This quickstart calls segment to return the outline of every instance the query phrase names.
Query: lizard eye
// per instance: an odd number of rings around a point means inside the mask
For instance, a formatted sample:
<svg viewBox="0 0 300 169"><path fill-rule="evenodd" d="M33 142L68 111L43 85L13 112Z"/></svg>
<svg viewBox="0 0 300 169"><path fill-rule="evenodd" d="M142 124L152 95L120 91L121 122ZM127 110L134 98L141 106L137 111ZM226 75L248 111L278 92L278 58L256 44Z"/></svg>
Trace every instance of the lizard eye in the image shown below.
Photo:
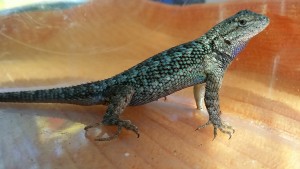
<svg viewBox="0 0 300 169"><path fill-rule="evenodd" d="M239 26L245 26L247 23L247 21L243 19L242 19L238 21Z"/></svg>

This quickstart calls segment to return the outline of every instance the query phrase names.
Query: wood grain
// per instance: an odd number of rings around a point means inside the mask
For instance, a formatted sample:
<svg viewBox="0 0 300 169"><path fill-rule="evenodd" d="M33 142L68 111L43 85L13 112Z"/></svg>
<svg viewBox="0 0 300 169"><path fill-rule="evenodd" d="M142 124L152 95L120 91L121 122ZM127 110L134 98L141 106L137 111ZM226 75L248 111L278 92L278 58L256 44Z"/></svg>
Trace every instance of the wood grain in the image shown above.
<svg viewBox="0 0 300 169"><path fill-rule="evenodd" d="M106 108L102 106L87 107L57 104L0 104L0 149L0 168L163 168L194 168L300 168L300 60L298 55L300 51L299 16L300 4L297 0L273 1L250 1L182 6L171 6L144 0L133 0L129 1L117 0L103 1L98 0L73 9L61 11L29 12L0 17L0 78L1 92L24 89L32 89L72 85L107 78L128 68L165 49L196 38L204 33L218 22L244 8L268 15L271 20L269 27L250 42L247 47L232 64L226 74L221 92L221 100L222 118L232 125L237 130L230 141L226 135L220 133L213 142L213 128L209 127L199 131L194 131L197 126L206 122L208 117L206 112L196 111L191 88L180 91L156 102L136 107L128 107L121 118L132 120L140 128L141 136L138 140L133 133L124 130L119 139L109 142L95 142L84 135L83 127L88 124L100 121ZM103 129L102 133L112 133L114 128Z"/></svg>

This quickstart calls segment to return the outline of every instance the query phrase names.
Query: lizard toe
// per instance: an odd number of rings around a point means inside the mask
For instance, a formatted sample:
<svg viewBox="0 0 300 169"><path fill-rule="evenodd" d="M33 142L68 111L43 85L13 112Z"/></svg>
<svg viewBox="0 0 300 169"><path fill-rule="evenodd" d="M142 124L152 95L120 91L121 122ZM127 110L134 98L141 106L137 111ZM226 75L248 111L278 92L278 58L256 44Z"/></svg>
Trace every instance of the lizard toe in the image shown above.
<svg viewBox="0 0 300 169"><path fill-rule="evenodd" d="M226 134L229 135L229 139L230 139L235 131L233 127L227 124L224 124L224 122L220 121L216 123L214 123L214 122L210 120L203 125L198 126L196 129L197 130L204 128L211 124L213 125L214 129L214 136L213 141L216 138L217 134L217 133L218 128L221 132Z"/></svg>
<svg viewBox="0 0 300 169"><path fill-rule="evenodd" d="M127 129L128 130L130 130L134 132L137 136L138 139L140 135L139 132L138 127L136 125L132 124L133 123L129 120L120 120L118 124L119 125Z"/></svg>

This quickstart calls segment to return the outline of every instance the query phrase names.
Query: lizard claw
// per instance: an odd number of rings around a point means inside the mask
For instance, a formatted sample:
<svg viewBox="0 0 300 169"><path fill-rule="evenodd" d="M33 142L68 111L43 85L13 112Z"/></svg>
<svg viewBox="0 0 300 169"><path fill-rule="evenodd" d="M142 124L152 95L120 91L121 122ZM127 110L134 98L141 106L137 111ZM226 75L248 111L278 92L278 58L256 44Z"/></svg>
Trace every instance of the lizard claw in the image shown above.
<svg viewBox="0 0 300 169"><path fill-rule="evenodd" d="M109 141L114 139L118 137L121 132L122 127L120 126L118 126L118 128L116 132L111 136L107 137L101 137L100 139L99 135L95 140L96 141Z"/></svg>
<svg viewBox="0 0 300 169"><path fill-rule="evenodd" d="M86 132L90 129L93 128L104 125L101 123L94 123L96 124L89 125L85 127L84 128L84 129Z"/></svg>
<svg viewBox="0 0 300 169"><path fill-rule="evenodd" d="M118 126L118 130L114 133L114 135L107 137L101 138L98 136L93 140L97 141L109 141L115 138L117 138L121 131L121 127ZM105 124L101 123L94 123L96 124L89 125L84 128L85 132L86 137L87 135L87 133L89 129L103 126Z"/></svg>
<svg viewBox="0 0 300 169"><path fill-rule="evenodd" d="M217 134L217 130L218 128L221 132L229 135L229 139L231 139L232 135L235 131L232 126L228 125L229 124L224 124L224 122L217 122L217 124L213 123L210 119L208 122L203 125L201 125L195 129L198 130L204 128L209 125L212 124L214 128L214 136L213 141L216 138Z"/></svg>
<svg viewBox="0 0 300 169"><path fill-rule="evenodd" d="M132 124L130 120L120 120L117 125L121 127L123 127L127 129L128 130L130 130L134 132L137 136L138 139L140 135L139 132L138 127L133 124Z"/></svg>
<svg viewBox="0 0 300 169"><path fill-rule="evenodd" d="M216 126L214 125L215 130L218 128L220 131L224 133L229 135L229 139L231 139L232 135L235 131L233 127L227 124L222 123L222 125L220 126ZM214 135L216 136L217 135L216 131Z"/></svg>
<svg viewBox="0 0 300 169"><path fill-rule="evenodd" d="M118 127L116 132L112 135L108 137L100 138L99 136L94 140L97 141L109 141L114 139L118 137L121 132L122 128L123 127L129 130L131 130L136 133L138 139L140 135L138 129L138 127L137 127L130 122L132 121L126 120L119 120L116 125ZM99 123L94 123L96 124L86 126L84 129L86 131L86 135L87 135L87 131L92 128L94 128L100 126L106 125L107 124Z"/></svg>
<svg viewBox="0 0 300 169"><path fill-rule="evenodd" d="M210 119L208 122L203 125L198 126L195 130L196 131L200 129L204 128L211 124L211 123Z"/></svg>

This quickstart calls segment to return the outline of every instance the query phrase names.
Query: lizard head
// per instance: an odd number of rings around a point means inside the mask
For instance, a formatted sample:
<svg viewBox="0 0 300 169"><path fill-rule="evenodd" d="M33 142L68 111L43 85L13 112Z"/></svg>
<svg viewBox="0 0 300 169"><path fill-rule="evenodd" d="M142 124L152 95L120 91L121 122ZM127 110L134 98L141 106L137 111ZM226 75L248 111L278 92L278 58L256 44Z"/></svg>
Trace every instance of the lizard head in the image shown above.
<svg viewBox="0 0 300 169"><path fill-rule="evenodd" d="M249 40L267 27L269 23L269 18L263 15L255 13L251 11L247 10L242 10L231 17L225 20L218 24L213 28L209 34L213 34L214 36L212 40L214 45L215 45L216 49L223 53L224 52L229 55L234 57L241 51Z"/></svg>

